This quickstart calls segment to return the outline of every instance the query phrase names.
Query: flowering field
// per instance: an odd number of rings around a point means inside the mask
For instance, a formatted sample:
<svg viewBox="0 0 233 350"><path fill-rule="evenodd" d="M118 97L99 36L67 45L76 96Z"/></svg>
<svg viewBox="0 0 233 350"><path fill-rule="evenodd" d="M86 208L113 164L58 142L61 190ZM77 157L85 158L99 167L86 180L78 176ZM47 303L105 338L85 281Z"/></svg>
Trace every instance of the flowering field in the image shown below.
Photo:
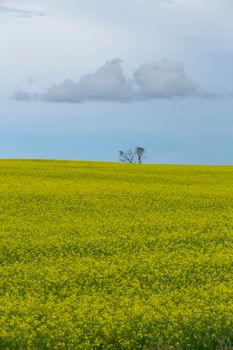
<svg viewBox="0 0 233 350"><path fill-rule="evenodd" d="M0 162L0 349L70 349L87 350L92 349L113 350L211 349L227 350L233 343L233 167L210 167L135 165L103 163L42 161L5 161Z"/></svg>

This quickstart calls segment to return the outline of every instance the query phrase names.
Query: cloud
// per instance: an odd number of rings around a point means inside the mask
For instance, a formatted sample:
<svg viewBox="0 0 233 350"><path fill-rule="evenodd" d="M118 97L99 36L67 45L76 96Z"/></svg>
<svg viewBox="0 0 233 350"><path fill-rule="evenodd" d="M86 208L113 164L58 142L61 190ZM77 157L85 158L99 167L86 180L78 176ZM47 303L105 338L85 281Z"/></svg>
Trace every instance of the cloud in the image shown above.
<svg viewBox="0 0 233 350"><path fill-rule="evenodd" d="M79 84L80 94L84 100L86 99L109 100L128 100L132 98L132 84L125 76L122 70L121 63L121 59L116 59L111 61L106 62L106 64L100 68L93 74L87 74L81 78Z"/></svg>
<svg viewBox="0 0 233 350"><path fill-rule="evenodd" d="M71 80L65 80L60 84L51 86L42 97L43 100L54 102L70 102L76 103L91 100L114 101L128 101L132 99L133 91L132 83L125 77L121 67L121 62L119 59L108 61L94 73L84 75L80 80L78 84Z"/></svg>
<svg viewBox="0 0 233 350"><path fill-rule="evenodd" d="M137 86L137 93L140 98L147 99L167 98L178 97L190 97L204 94L199 85L193 80L186 75L183 64L170 62L169 60L163 58L163 60L149 64L144 64L139 67L134 73L134 81Z"/></svg>
<svg viewBox="0 0 233 350"><path fill-rule="evenodd" d="M57 102L78 103L87 101L128 102L163 99L197 97L210 97L210 95L201 88L195 81L187 76L183 64L179 63L174 63L166 59L161 60L150 64L142 64L134 73L131 79L127 78L122 69L121 63L121 59L115 59L107 62L93 73L82 76L78 83L68 78L59 84L55 84L48 88L46 92L41 94L19 91L14 94L12 98L19 101L27 101L38 100L52 102Z"/></svg>
<svg viewBox="0 0 233 350"><path fill-rule="evenodd" d="M38 99L50 102L60 102L77 103L90 100L127 102L132 100L134 96L133 86L133 82L126 78L121 66L121 59L114 59L113 61L108 61L94 73L83 75L78 83L70 79L67 79L58 84L54 84L48 88L46 92L40 95L38 94L32 94L28 92L20 90L14 94L13 99L20 101L29 101Z"/></svg>
<svg viewBox="0 0 233 350"><path fill-rule="evenodd" d="M79 93L79 89L78 84L73 81L69 79L66 79L66 80L59 84L54 84L50 87L48 88L47 92L41 95L41 100L47 101L50 102L64 102L75 103L82 102L82 100Z"/></svg>
<svg viewBox="0 0 233 350"><path fill-rule="evenodd" d="M34 101L40 98L39 95L40 94L35 93L31 93L21 90L18 91L14 94L13 99L19 101Z"/></svg>
<svg viewBox="0 0 233 350"><path fill-rule="evenodd" d="M35 10L25 10L8 6L0 6L0 13L11 14L13 14L20 17L24 17L28 18L36 16L37 17L41 17L46 16L48 15L44 12Z"/></svg>
<svg viewBox="0 0 233 350"><path fill-rule="evenodd" d="M26 83L28 85L34 85L36 82L36 80L32 77L28 79Z"/></svg>

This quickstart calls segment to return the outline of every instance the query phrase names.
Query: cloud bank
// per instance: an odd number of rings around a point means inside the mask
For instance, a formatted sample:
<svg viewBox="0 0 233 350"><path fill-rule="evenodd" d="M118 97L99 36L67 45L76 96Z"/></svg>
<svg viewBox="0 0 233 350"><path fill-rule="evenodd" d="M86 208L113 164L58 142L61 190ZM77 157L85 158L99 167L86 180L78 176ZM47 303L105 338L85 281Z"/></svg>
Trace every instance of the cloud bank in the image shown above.
<svg viewBox="0 0 233 350"><path fill-rule="evenodd" d="M179 63L175 63L165 59L155 62L142 64L133 74L132 78L127 78L123 71L120 58L105 62L103 66L97 69L96 72L82 76L78 83L69 78L58 84L54 84L47 89L47 91L41 94L35 93L31 93L21 90L15 93L12 98L19 101L30 101L37 100L51 102L81 103L87 101L125 102L130 102L163 99L195 97L208 97L208 95L194 80L187 76L183 64Z"/></svg>
<svg viewBox="0 0 233 350"><path fill-rule="evenodd" d="M0 13L11 14L21 17L27 17L25 18L36 17L34 16L39 17L47 16L47 14L41 11L33 10L25 10L8 6L0 6Z"/></svg>

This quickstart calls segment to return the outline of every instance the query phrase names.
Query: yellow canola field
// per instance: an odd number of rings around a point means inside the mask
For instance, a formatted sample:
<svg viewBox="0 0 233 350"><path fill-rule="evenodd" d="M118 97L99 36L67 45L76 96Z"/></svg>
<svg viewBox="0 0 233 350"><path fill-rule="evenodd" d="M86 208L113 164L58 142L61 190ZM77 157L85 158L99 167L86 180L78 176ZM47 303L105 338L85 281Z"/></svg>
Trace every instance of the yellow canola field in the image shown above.
<svg viewBox="0 0 233 350"><path fill-rule="evenodd" d="M230 349L233 344L233 167L165 166L83 162L1 160L0 168L0 349L107 350L157 350L170 349L195 350Z"/></svg>

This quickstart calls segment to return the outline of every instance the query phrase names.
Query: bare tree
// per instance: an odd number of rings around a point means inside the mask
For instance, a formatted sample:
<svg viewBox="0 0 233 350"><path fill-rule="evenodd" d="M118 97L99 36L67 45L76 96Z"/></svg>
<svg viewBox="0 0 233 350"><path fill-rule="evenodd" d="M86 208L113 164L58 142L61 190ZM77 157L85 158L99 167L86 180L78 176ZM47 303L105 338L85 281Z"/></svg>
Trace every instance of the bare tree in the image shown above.
<svg viewBox="0 0 233 350"><path fill-rule="evenodd" d="M120 161L122 162L129 163L133 163L135 158L135 155L133 151L132 150L129 150L125 151L119 151Z"/></svg>
<svg viewBox="0 0 233 350"><path fill-rule="evenodd" d="M136 147L134 152L138 163L141 164L143 161L145 154L145 149L142 147Z"/></svg>
<svg viewBox="0 0 233 350"><path fill-rule="evenodd" d="M120 160L121 162L130 163L136 162L140 164L143 162L144 157L145 153L145 150L142 146L138 147L140 146L136 147L134 151L133 151L130 149L126 151L119 151Z"/></svg>

